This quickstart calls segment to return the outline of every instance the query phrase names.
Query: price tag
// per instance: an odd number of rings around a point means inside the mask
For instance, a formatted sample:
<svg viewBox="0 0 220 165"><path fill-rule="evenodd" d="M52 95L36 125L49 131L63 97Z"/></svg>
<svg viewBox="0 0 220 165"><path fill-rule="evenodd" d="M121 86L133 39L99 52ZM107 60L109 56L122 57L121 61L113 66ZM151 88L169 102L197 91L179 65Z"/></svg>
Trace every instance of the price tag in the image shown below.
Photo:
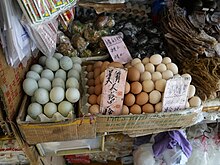
<svg viewBox="0 0 220 165"><path fill-rule="evenodd" d="M113 61L122 63L123 64L130 62L132 59L132 58L127 48L120 35L113 35L115 36L110 36L102 37L102 39L104 42L113 60Z"/></svg>
<svg viewBox="0 0 220 165"><path fill-rule="evenodd" d="M176 77L167 81L165 89L163 98L162 111L164 112L168 112L177 111L183 109L185 109L187 101L187 98L188 90L191 80L191 78L187 77Z"/></svg>
<svg viewBox="0 0 220 165"><path fill-rule="evenodd" d="M100 106L100 110L102 114L111 115L120 115L122 110L123 103L124 97L124 92L127 74L127 71L123 69L117 68L108 68L105 72L105 76L103 84L101 101Z"/></svg>

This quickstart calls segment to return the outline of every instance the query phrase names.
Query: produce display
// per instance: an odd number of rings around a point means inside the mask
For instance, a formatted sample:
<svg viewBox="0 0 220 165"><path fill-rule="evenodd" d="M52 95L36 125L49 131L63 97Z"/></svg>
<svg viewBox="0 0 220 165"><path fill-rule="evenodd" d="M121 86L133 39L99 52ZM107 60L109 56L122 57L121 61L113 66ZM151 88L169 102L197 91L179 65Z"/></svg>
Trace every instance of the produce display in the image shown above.
<svg viewBox="0 0 220 165"><path fill-rule="evenodd" d="M87 86L88 102L90 104L89 109L89 113L94 114L100 114L100 101L102 98L102 89L103 81L105 77L105 69L109 67L124 68L128 70L127 79L125 86L125 93L124 97L123 106L121 113L122 115L135 114L149 113L162 112L162 107L163 95L166 85L166 81L174 77L180 77L177 65L171 61L172 60L168 57L163 58L160 54L156 54L149 57L146 57L142 59L137 58L133 59L129 64L123 65L117 62L99 61L88 65L84 68L86 73L85 78ZM195 86L191 85L190 84L188 92L188 101L186 104L186 108L193 107L197 107L201 105L201 101L199 97L195 95L196 90ZM183 74L182 77L192 77L188 74Z"/></svg>
<svg viewBox="0 0 220 165"><path fill-rule="evenodd" d="M74 104L80 99L80 83L81 63L81 59L77 57L72 57L64 56L59 53L54 53L53 57L49 58L45 56L40 56L38 63L31 66L30 70L26 74L26 78L23 82L23 87L24 91L27 95L31 97L31 102L27 109L26 121L39 121L43 122L58 121L63 120L67 118L72 118L76 117L74 108Z"/></svg>

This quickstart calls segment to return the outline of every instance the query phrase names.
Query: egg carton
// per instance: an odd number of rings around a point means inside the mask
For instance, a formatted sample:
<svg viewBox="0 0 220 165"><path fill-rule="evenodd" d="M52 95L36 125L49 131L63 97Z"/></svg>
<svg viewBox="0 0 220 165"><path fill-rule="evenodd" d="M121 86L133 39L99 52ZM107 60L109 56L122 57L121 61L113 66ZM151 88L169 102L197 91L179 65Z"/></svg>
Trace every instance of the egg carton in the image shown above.
<svg viewBox="0 0 220 165"><path fill-rule="evenodd" d="M25 121L28 122L58 122L72 119L76 118L76 115L72 112L68 112L70 113L66 116L68 117L65 117L58 112L57 112L51 117L53 118L48 118L45 114L41 113L36 119L34 119L28 115L26 116Z"/></svg>

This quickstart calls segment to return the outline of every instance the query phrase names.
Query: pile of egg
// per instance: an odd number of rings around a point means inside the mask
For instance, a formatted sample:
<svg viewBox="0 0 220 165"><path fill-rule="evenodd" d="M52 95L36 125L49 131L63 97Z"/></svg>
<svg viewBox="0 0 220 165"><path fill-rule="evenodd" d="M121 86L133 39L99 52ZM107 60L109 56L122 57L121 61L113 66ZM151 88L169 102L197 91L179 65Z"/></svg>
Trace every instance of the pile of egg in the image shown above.
<svg viewBox="0 0 220 165"><path fill-rule="evenodd" d="M31 97L31 102L27 110L27 114L26 121L35 121L33 120L42 121L55 121L64 119L66 117L73 117L75 113L73 104L77 102L80 99L79 84L81 70L81 66L82 60L78 57L72 57L64 56L59 53L55 53L52 57L40 56L38 63L31 66L30 71L27 72L25 80L23 82L23 89L26 94Z"/></svg>

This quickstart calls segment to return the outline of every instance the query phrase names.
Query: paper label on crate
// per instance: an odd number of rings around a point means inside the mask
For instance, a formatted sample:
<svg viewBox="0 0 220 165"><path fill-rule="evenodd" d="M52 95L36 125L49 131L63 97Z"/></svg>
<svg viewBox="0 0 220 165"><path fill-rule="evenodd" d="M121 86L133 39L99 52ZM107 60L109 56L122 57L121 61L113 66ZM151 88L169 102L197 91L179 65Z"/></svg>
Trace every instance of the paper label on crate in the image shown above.
<svg viewBox="0 0 220 165"><path fill-rule="evenodd" d="M100 110L102 114L111 115L120 115L122 109L124 96L125 82L126 84L127 71L123 69L117 68L108 68L105 72L105 76L102 89L102 94L100 106Z"/></svg>
<svg viewBox="0 0 220 165"><path fill-rule="evenodd" d="M113 60L113 61L122 63L123 64L130 62L132 59L132 58L125 44L120 35L116 35L112 36L108 36L102 37L102 39L104 42Z"/></svg>
<svg viewBox="0 0 220 165"><path fill-rule="evenodd" d="M191 80L191 78L187 77L176 77L167 81L164 93L162 107L162 111L164 112L168 112L177 111L185 108L186 107L188 90Z"/></svg>

